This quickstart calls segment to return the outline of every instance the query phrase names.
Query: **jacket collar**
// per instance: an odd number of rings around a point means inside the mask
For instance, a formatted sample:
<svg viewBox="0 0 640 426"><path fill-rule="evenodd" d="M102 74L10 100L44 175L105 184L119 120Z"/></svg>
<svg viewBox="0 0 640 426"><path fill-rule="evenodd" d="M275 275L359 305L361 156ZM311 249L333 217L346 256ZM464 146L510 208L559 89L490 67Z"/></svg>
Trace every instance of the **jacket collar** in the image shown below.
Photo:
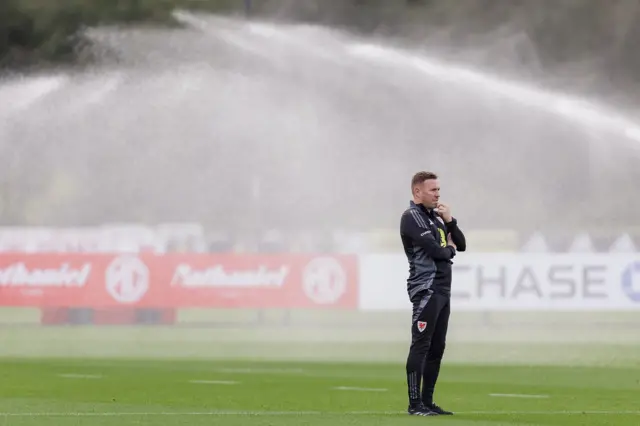
<svg viewBox="0 0 640 426"><path fill-rule="evenodd" d="M428 209L421 204L417 204L412 200L410 200L410 207L417 208L419 209L423 212L429 217L435 217L435 214L433 209Z"/></svg>

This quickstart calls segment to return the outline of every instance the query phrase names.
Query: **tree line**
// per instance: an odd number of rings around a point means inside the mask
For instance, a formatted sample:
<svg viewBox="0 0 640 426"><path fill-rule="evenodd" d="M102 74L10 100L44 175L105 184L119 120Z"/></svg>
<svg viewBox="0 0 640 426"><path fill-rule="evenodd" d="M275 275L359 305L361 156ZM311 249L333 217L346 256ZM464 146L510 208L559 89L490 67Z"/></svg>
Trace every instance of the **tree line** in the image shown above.
<svg viewBox="0 0 640 426"><path fill-rule="evenodd" d="M440 0L0 0L0 70L78 61L78 52L89 43L82 35L82 29L90 26L139 23L155 25L177 25L170 16L175 8L198 9L219 12L250 10L255 16L320 23L367 33L375 32L413 40L417 44L444 46L448 52L470 51L472 57L492 67L502 63L545 76L556 78L587 91L594 85L622 88L623 95L640 85L640 56L635 53L640 43L640 0L466 0L462 1Z"/></svg>
<svg viewBox="0 0 640 426"><path fill-rule="evenodd" d="M82 35L82 29L98 25L124 25L136 23L142 23L154 25L175 25L170 13L176 8L197 8L217 11L232 8L237 1L231 0L0 0L0 68L11 69L38 66L49 66L62 63L74 63L78 58L78 52L89 43Z"/></svg>

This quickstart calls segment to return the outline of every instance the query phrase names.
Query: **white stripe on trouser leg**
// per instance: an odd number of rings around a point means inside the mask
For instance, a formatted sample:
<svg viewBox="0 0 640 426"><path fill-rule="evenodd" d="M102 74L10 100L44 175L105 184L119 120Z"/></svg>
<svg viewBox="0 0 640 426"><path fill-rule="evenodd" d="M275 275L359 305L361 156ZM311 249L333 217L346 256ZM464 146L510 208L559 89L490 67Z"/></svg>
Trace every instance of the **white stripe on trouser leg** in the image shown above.
<svg viewBox="0 0 640 426"><path fill-rule="evenodd" d="M416 387L415 378L415 373L412 373L411 376L411 398L414 399L415 399L415 385Z"/></svg>
<svg viewBox="0 0 640 426"><path fill-rule="evenodd" d="M419 396L417 393L419 393L419 390L417 388L417 372L412 372L409 376L410 396L411 400L417 400Z"/></svg>

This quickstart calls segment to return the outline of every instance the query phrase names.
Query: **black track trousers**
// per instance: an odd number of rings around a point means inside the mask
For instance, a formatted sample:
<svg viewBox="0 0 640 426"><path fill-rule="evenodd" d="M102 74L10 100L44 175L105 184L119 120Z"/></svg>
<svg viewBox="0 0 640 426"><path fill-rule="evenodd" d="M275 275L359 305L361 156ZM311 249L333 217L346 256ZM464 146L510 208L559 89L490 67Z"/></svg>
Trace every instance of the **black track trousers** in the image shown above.
<svg viewBox="0 0 640 426"><path fill-rule="evenodd" d="M450 312L450 296L428 291L418 295L412 300L413 304L412 340L406 366L408 390L410 404L418 404L421 400L426 404L432 404L434 390L438 377L445 348Z"/></svg>

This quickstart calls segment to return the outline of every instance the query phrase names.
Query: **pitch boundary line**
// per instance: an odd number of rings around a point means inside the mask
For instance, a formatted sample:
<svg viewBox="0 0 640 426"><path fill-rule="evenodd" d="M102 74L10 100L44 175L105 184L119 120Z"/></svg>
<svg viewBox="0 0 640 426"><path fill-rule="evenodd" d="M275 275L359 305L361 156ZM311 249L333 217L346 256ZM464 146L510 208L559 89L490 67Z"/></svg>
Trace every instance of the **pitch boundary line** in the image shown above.
<svg viewBox="0 0 640 426"><path fill-rule="evenodd" d="M166 416L285 416L310 416L333 415L401 415L407 413L403 411L358 411L336 412L308 411L222 411L184 412L63 412L0 412L0 417L107 417ZM640 415L640 410L601 411L595 410L567 410L563 411L463 411L454 413L461 415Z"/></svg>
<svg viewBox="0 0 640 426"><path fill-rule="evenodd" d="M191 380L188 382L192 384L196 384L225 385L236 385L241 383L237 381L225 380Z"/></svg>
<svg viewBox="0 0 640 426"><path fill-rule="evenodd" d="M496 393L492 393L488 395L492 397L511 398L523 398L542 399L546 399L551 397L549 395L535 394L510 394Z"/></svg>
<svg viewBox="0 0 640 426"><path fill-rule="evenodd" d="M72 379L99 379L103 378L103 376L98 374L87 374L67 373L63 373L61 374L57 374L58 377Z"/></svg>
<svg viewBox="0 0 640 426"><path fill-rule="evenodd" d="M332 387L331 389L335 390L346 391L367 392L386 392L389 390L385 388L376 388L356 387L342 386L338 386L336 387Z"/></svg>

